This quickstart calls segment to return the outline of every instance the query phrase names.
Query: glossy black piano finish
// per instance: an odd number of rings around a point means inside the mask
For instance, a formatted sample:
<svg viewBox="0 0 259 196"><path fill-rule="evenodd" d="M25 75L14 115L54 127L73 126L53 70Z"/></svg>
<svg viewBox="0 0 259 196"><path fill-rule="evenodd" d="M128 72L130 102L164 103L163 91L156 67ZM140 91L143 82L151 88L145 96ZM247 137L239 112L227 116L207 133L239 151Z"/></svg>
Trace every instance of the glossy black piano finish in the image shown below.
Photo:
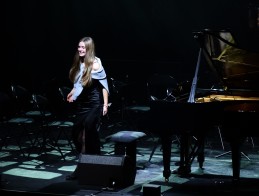
<svg viewBox="0 0 259 196"><path fill-rule="evenodd" d="M177 172L182 175L188 175L191 171L191 163L197 156L200 167L202 168L204 160L204 140L209 130L216 126L220 127L223 135L230 144L232 157L233 181L239 181L240 175L240 163L241 153L240 149L245 138L249 136L259 136L259 132L255 129L258 127L259 111L259 55L248 50L239 48L237 43L231 33L227 31L217 31L206 30L194 33L195 40L196 38L200 46L200 51L190 92L189 98L178 100L177 97L174 101L156 100L151 102L150 118L152 123L151 129L161 136L163 152L164 170L164 175L166 182L171 174L170 166L171 146L170 134L178 134L181 136L180 153L180 165ZM204 88L198 78L204 77L198 73L202 62L215 76L215 80L211 88ZM191 141L194 136L196 141ZM206 61L201 61L202 57ZM153 119L160 119L156 121Z"/></svg>

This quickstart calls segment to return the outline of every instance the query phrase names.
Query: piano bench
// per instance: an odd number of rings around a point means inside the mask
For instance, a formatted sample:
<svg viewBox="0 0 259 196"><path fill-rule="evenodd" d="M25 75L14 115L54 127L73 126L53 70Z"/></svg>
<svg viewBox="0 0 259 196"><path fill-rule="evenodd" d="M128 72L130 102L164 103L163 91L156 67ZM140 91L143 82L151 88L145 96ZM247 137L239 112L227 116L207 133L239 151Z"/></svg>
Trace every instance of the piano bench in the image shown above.
<svg viewBox="0 0 259 196"><path fill-rule="evenodd" d="M115 155L128 155L136 166L137 142L138 140L146 136L147 135L143 132L137 131L120 131L116 133L106 137L106 141L110 141L115 143L114 152Z"/></svg>

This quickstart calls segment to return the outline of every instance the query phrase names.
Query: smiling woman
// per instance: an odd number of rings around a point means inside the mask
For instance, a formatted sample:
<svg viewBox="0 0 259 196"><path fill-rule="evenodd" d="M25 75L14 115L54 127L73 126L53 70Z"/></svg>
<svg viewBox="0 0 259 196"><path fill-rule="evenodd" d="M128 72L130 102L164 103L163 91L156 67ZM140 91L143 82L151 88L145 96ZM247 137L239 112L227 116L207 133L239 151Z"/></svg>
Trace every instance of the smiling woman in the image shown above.
<svg viewBox="0 0 259 196"><path fill-rule="evenodd" d="M108 84L105 71L102 65L100 58L95 56L95 47L93 39L90 37L84 37L79 41L77 51L74 58L74 61L70 70L69 75L71 82L73 82L73 88L67 96L67 101L71 103L71 102L75 102L77 104L76 119L74 124L73 133L73 140L77 151L82 154L100 154L100 144L99 131L101 123L101 116L107 115L108 109L108 99L109 91ZM78 174L77 167L74 172L65 179L69 180L73 180L77 178Z"/></svg>

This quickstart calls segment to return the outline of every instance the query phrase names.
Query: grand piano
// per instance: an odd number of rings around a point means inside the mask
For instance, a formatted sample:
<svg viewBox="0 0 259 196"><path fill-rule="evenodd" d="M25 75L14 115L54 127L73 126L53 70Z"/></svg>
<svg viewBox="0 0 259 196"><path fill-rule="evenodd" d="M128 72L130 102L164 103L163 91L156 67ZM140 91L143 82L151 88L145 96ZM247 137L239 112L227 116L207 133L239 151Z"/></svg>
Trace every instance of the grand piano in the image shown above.
<svg viewBox="0 0 259 196"><path fill-rule="evenodd" d="M203 167L204 157L204 142L208 131L219 127L223 136L229 143L231 147L233 177L233 181L238 182L240 178L240 170L241 148L246 137L255 137L259 136L258 126L259 112L259 53L250 51L239 46L235 39L234 35L229 31L214 31L206 29L201 31L192 33L197 41L200 49L199 52L195 72L188 96L176 96L174 100L158 99L154 99L150 101L150 106L151 130L160 136L162 144L164 169L163 174L167 182L172 172L170 168L171 152L171 137L174 133L180 135L180 165L176 172L181 175L188 175L191 171L191 165L196 156L201 168ZM211 74L210 79L204 86L200 86L203 75L199 73L202 66L209 70Z"/></svg>

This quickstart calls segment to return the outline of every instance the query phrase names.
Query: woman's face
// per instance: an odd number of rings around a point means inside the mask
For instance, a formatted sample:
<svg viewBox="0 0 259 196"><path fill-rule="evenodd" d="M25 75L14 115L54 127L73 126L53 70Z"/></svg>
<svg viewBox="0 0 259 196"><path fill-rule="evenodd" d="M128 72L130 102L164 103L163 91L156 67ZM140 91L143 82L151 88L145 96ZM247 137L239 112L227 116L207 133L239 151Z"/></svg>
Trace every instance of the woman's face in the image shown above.
<svg viewBox="0 0 259 196"><path fill-rule="evenodd" d="M80 57L84 57L86 55L86 51L85 44L84 42L79 42L78 48L78 52Z"/></svg>

